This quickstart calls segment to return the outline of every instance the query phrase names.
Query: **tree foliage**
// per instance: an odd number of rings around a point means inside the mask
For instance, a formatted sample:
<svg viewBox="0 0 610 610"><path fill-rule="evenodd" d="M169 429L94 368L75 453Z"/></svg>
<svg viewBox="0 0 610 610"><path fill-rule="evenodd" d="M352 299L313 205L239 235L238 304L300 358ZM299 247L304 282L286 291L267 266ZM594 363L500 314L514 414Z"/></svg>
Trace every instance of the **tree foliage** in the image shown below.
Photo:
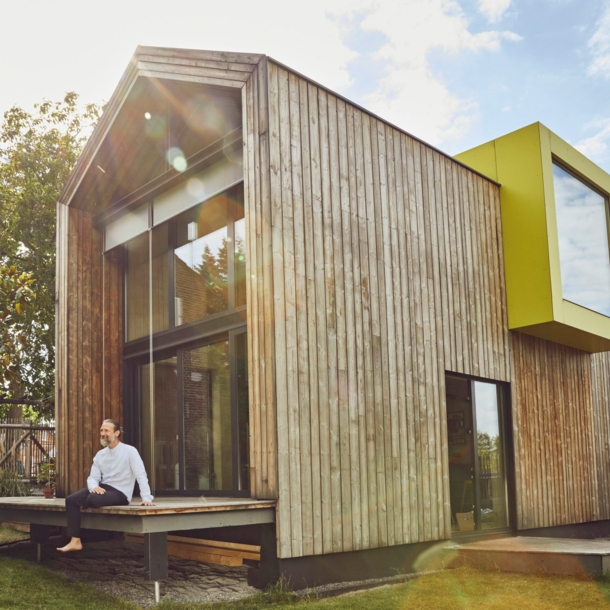
<svg viewBox="0 0 610 610"><path fill-rule="evenodd" d="M0 387L12 388L21 381L20 368L21 355L27 340L25 333L20 328L20 323L26 311L31 308L36 296L32 288L34 280L31 273L20 272L15 266L1 266L0 272Z"/></svg>
<svg viewBox="0 0 610 610"><path fill-rule="evenodd" d="M56 203L62 188L75 164L85 142L100 113L100 108L92 103L80 109L77 94L68 92L62 101L56 102L45 101L35 106L32 114L16 106L5 112L0 131L0 265L8 268L15 267L36 278L36 307L26 307L23 313L6 331L14 343L20 334L27 339L21 344L18 392L32 398L40 398L54 395L54 359L55 243ZM0 391L14 396L16 391L5 379L4 387L0 381Z"/></svg>

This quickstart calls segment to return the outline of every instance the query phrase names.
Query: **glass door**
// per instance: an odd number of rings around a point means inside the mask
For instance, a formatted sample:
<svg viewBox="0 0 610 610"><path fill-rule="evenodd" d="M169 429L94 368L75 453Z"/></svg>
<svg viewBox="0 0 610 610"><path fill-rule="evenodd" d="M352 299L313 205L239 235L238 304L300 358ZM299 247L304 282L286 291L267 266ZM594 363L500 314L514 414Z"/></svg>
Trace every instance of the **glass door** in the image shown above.
<svg viewBox="0 0 610 610"><path fill-rule="evenodd" d="M448 375L446 379L450 490L452 528L455 532L491 530L509 527L507 480L506 473L506 439L503 406L503 387L499 384Z"/></svg>
<svg viewBox="0 0 610 610"><path fill-rule="evenodd" d="M215 495L247 495L249 491L249 415L247 369L247 337L245 329L231 331L215 338L159 352L152 363L139 359L127 373L133 378L133 401L137 406L138 436L142 455L154 493L166 495L208 493Z"/></svg>

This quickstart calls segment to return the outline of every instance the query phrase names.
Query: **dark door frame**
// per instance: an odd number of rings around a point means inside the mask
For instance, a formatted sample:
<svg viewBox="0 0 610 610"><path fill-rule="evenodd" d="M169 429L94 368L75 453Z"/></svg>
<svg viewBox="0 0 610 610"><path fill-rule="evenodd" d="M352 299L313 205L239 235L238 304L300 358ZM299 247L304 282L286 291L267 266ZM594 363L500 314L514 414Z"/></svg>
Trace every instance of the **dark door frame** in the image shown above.
<svg viewBox="0 0 610 610"><path fill-rule="evenodd" d="M512 400L510 383L493 379L461 374L450 371L445 371L445 377L450 376L468 381L471 399L470 406L472 414L473 438L472 448L473 468L473 491L475 530L471 532L452 532L452 538L474 539L489 536L494 536L505 533L510 535L516 531L516 504L515 459L512 418ZM500 433L503 443L503 461L506 483L508 522L507 527L487 530L480 530L481 521L480 510L475 510L481 506L480 488L477 482L479 478L478 447L478 439L476 423L476 400L473 383L477 381L495 384L497 388L499 409L501 415L499 419ZM447 413L446 394L445 396L445 418Z"/></svg>

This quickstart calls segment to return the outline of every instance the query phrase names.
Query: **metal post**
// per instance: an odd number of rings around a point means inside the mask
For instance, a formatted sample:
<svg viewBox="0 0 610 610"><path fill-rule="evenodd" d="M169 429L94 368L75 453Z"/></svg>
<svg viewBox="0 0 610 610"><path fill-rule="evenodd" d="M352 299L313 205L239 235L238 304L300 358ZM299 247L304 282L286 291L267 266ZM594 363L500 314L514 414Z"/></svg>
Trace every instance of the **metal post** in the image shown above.
<svg viewBox="0 0 610 610"><path fill-rule="evenodd" d="M42 547L41 543L37 543L37 563L40 563L41 561L41 551Z"/></svg>
<svg viewBox="0 0 610 610"><path fill-rule="evenodd" d="M144 553L145 575L146 580L156 582L167 578L168 570L167 541L167 532L159 532L157 533L148 533L144 534Z"/></svg>

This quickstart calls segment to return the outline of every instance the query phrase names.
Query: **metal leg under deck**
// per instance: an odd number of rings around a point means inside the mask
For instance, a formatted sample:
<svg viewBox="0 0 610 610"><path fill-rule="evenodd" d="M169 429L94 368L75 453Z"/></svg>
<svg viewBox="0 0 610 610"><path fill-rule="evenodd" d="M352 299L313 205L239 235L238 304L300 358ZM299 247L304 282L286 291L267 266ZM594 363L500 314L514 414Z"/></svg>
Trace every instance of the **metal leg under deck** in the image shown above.
<svg viewBox="0 0 610 610"><path fill-rule="evenodd" d="M168 574L167 536L167 532L154 533L144 534L144 556L145 578L150 581L154 581L155 603L160 601L160 581L166 579Z"/></svg>
<svg viewBox="0 0 610 610"><path fill-rule="evenodd" d="M31 542L37 544L37 562L41 563L42 548L42 544L48 542L49 536L49 526L45 525L35 524L30 524L30 538Z"/></svg>

